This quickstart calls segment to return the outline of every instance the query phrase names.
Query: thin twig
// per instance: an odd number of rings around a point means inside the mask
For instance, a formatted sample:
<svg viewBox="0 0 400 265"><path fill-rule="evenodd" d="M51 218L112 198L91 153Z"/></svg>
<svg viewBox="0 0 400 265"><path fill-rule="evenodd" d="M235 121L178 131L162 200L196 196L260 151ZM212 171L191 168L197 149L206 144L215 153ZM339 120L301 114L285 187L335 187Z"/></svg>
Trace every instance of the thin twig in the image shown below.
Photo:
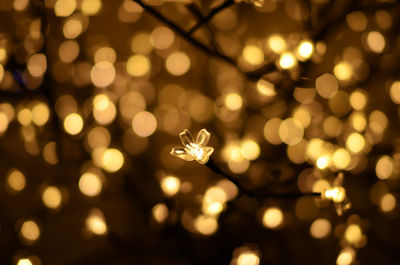
<svg viewBox="0 0 400 265"><path fill-rule="evenodd" d="M131 0L138 4L149 13L165 24L167 25L177 33L184 39L191 44L207 54L213 57L218 58L224 61L233 66L237 69L250 80L258 80L263 76L269 73L276 71L277 69L273 62L268 62L261 66L261 67L250 72L246 72L239 68L235 60L223 54L218 51L213 51L206 45L191 36L187 32L172 21L164 16L154 8L150 6L145 5L141 0Z"/></svg>
<svg viewBox="0 0 400 265"><path fill-rule="evenodd" d="M255 192L246 188L241 185L239 181L235 178L234 178L225 172L216 164L214 160L210 158L208 162L205 165L210 168L214 172L232 182L238 189L241 193L253 198L277 198L281 199L290 198L298 198L304 196L321 196L321 193L314 193L316 192L308 193L295 192L285 193L278 193L262 192L264 193Z"/></svg>
<svg viewBox="0 0 400 265"><path fill-rule="evenodd" d="M199 28L203 25L207 23L209 21L217 14L223 10L229 7L235 3L234 0L228 0L224 2L224 3L217 7L211 10L208 15L201 20L194 26L189 30L188 34L191 35Z"/></svg>

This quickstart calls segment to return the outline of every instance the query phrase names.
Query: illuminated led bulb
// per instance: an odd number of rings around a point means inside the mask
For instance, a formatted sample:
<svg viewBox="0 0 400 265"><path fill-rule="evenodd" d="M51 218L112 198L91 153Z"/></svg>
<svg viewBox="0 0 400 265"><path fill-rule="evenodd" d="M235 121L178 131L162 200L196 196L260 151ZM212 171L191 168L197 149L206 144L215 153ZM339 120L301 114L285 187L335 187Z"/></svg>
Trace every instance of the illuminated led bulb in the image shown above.
<svg viewBox="0 0 400 265"><path fill-rule="evenodd" d="M171 154L180 158L187 161L191 161L195 160L201 164L206 164L210 156L213 152L215 148L206 146L208 142L210 137L210 133L203 129L198 132L195 142L192 135L186 128L179 136L184 147L176 147L171 150Z"/></svg>
<svg viewBox="0 0 400 265"><path fill-rule="evenodd" d="M167 176L162 179L160 184L163 191L167 196L172 196L176 194L179 191L180 187L180 181L177 177L171 176Z"/></svg>
<svg viewBox="0 0 400 265"><path fill-rule="evenodd" d="M297 61L293 54L290 52L286 52L282 54L281 55L279 59L279 64L281 68L286 69L290 69L297 65Z"/></svg>
<svg viewBox="0 0 400 265"><path fill-rule="evenodd" d="M102 213L99 209L93 209L88 217L87 216L86 222L86 226L90 232L91 231L93 234L98 235L102 235L106 234L108 230L107 225L104 219L104 217Z"/></svg>
<svg viewBox="0 0 400 265"><path fill-rule="evenodd" d="M310 58L311 57L314 50L313 44L309 41L303 41L297 46L296 56L299 60L304 61Z"/></svg>
<svg viewBox="0 0 400 265"><path fill-rule="evenodd" d="M331 200L338 203L341 202L343 202L346 197L346 190L342 187L332 187L334 188L329 188L325 190L322 194L323 194L323 198L326 199Z"/></svg>
<svg viewBox="0 0 400 265"><path fill-rule="evenodd" d="M331 159L329 155L325 155L321 156L317 159L316 164L319 169L324 169L328 167L330 163Z"/></svg>

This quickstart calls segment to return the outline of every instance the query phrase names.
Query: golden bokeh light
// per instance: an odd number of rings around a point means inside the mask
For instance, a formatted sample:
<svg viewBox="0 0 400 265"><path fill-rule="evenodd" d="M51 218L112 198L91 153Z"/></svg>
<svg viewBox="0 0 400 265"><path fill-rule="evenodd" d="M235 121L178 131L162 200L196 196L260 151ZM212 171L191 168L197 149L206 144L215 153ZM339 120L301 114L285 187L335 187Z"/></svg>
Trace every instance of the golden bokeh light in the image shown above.
<svg viewBox="0 0 400 265"><path fill-rule="evenodd" d="M362 237L362 231L359 225L355 224L352 224L348 226L345 232L344 236L347 242L348 242L351 244L356 244L361 241Z"/></svg>
<svg viewBox="0 0 400 265"><path fill-rule="evenodd" d="M168 208L165 204L161 203L159 203L152 207L152 213L153 217L157 222L162 223L166 220L169 214L169 212Z"/></svg>
<svg viewBox="0 0 400 265"><path fill-rule="evenodd" d="M82 118L79 114L75 113L70 113L72 114L67 115L64 120L64 128L67 133L72 135L76 135L80 133L82 131L84 123Z"/></svg>
<svg viewBox="0 0 400 265"><path fill-rule="evenodd" d="M47 68L47 60L45 55L40 53L38 53L31 56L30 56L27 63L27 67L30 74L35 77L39 77L43 75Z"/></svg>
<svg viewBox="0 0 400 265"><path fill-rule="evenodd" d="M339 89L339 85L337 80L333 75L326 73L317 78L316 81L316 89L318 93L321 97L329 99L334 97Z"/></svg>
<svg viewBox="0 0 400 265"><path fill-rule="evenodd" d="M138 54L140 55L134 55L129 58L126 65L127 72L134 77L140 77L145 75L149 73L151 69L151 63L148 57L143 55Z"/></svg>
<svg viewBox="0 0 400 265"><path fill-rule="evenodd" d="M31 244L38 240L40 236L41 231L38 225L35 221L31 220L27 220L22 223L20 230L20 235L24 240L26 243Z"/></svg>
<svg viewBox="0 0 400 265"><path fill-rule="evenodd" d="M301 122L294 118L288 118L280 123L279 130L279 136L282 142L283 142L289 145L294 145L298 143L302 140L304 134L304 130L303 126Z"/></svg>
<svg viewBox="0 0 400 265"><path fill-rule="evenodd" d="M106 223L104 219L103 213L98 209L92 209L89 215L86 220L86 226L88 230L94 234L99 236L104 235L108 232L108 228Z"/></svg>
<svg viewBox="0 0 400 265"><path fill-rule="evenodd" d="M21 191L25 188L26 184L26 179L23 173L20 171L16 169L11 169L7 174L7 185L15 192L19 192Z"/></svg>
<svg viewBox="0 0 400 265"><path fill-rule="evenodd" d="M245 61L251 65L260 65L264 60L264 54L262 50L262 49L257 46L253 45L248 45L244 47L242 54Z"/></svg>
<svg viewBox="0 0 400 265"><path fill-rule="evenodd" d="M312 224L310 228L310 233L314 238L321 239L326 237L330 234L331 230L332 229L331 224L328 219L318 218L320 219L316 219Z"/></svg>
<svg viewBox="0 0 400 265"><path fill-rule="evenodd" d="M81 11L84 15L92 16L98 14L102 7L102 1L100 0L83 0L80 7Z"/></svg>
<svg viewBox="0 0 400 265"><path fill-rule="evenodd" d="M289 52L285 52L283 53L282 53L279 59L279 66L284 69L290 69L296 66L297 65L297 61L293 53Z"/></svg>
<svg viewBox="0 0 400 265"><path fill-rule="evenodd" d="M55 15L59 17L67 17L71 15L75 10L77 6L77 1L75 0L58 0L55 2L54 9Z"/></svg>
<svg viewBox="0 0 400 265"><path fill-rule="evenodd" d="M228 109L233 110L238 110L242 107L243 101L242 97L239 94L235 93L230 93L226 95L225 98L224 102Z"/></svg>
<svg viewBox="0 0 400 265"><path fill-rule="evenodd" d="M173 196L178 193L179 189L180 191L181 184L180 180L177 177L173 176L167 176L161 179L160 185L163 192L168 196Z"/></svg>
<svg viewBox="0 0 400 265"><path fill-rule="evenodd" d="M134 117L132 121L132 128L133 130L138 136L143 137L147 137L153 134L155 131L157 127L157 121L155 117L152 113L146 111L142 111L142 112L137 113Z"/></svg>
<svg viewBox="0 0 400 265"><path fill-rule="evenodd" d="M136 35L135 35L132 40L131 43L131 49L133 52L133 53L145 55L149 55L152 51L153 47L151 44L151 36L145 33L140 33Z"/></svg>
<svg viewBox="0 0 400 265"><path fill-rule="evenodd" d="M396 199L392 194L388 193L383 196L382 197L380 201L380 207L383 212L390 212L394 210L397 204Z"/></svg>
<svg viewBox="0 0 400 265"><path fill-rule="evenodd" d="M390 87L390 96L393 102L397 104L400 104L400 81L396 81L392 83Z"/></svg>
<svg viewBox="0 0 400 265"><path fill-rule="evenodd" d="M260 260L259 256L255 253L253 252L247 251L240 254L237 259L237 265L258 265L260 264Z"/></svg>
<svg viewBox="0 0 400 265"><path fill-rule="evenodd" d="M305 41L301 41L297 47L296 56L300 61L304 61L308 59L312 56L314 49L314 47L311 41L307 40L303 40Z"/></svg>
<svg viewBox="0 0 400 265"><path fill-rule="evenodd" d="M345 80L349 80L352 78L353 74L353 67L349 62L345 61L342 61L335 65L334 69L334 73L337 78L337 79L345 81Z"/></svg>
<svg viewBox="0 0 400 265"><path fill-rule="evenodd" d="M44 103L40 102L39 103L35 105L32 109L32 122L38 126L42 126L48 122L50 115L50 111L48 105Z"/></svg>
<svg viewBox="0 0 400 265"><path fill-rule="evenodd" d="M273 35L272 35L268 38L267 43L270 49L274 52L279 54L285 51L286 51L287 47L286 46L286 42L284 38L280 35L279 34L275 34Z"/></svg>
<svg viewBox="0 0 400 265"><path fill-rule="evenodd" d="M168 56L166 60L165 65L166 68L169 73L175 76L181 76L188 72L189 69L191 64L190 59L186 53L182 52L173 52Z"/></svg>
<svg viewBox="0 0 400 265"><path fill-rule="evenodd" d="M350 164L351 160L351 156L347 150L343 148L339 148L333 153L332 160L336 168L341 170L342 169L346 169Z"/></svg>
<svg viewBox="0 0 400 265"><path fill-rule="evenodd" d="M163 50L169 48L173 43L175 39L175 36L173 32L169 28L162 26L158 27L156 27L152 32L150 36L151 38L150 40L152 45L157 49Z"/></svg>
<svg viewBox="0 0 400 265"><path fill-rule="evenodd" d="M283 223L284 219L284 217L282 211L277 207L270 207L265 210L263 214L262 221L263 225L268 228L273 229L277 229Z"/></svg>
<svg viewBox="0 0 400 265"><path fill-rule="evenodd" d="M352 107L356 110L361 110L365 107L367 103L367 99L365 91L359 89L351 93L350 98L350 103Z"/></svg>
<svg viewBox="0 0 400 265"><path fill-rule="evenodd" d="M386 42L384 37L381 32L376 31L372 31L368 33L367 38L367 43L370 50L375 53L382 53L385 48Z"/></svg>
<svg viewBox="0 0 400 265"><path fill-rule="evenodd" d="M197 231L202 234L205 235L209 235L213 234L217 231L218 227L218 223L215 218L206 216L205 215L201 215L197 217L196 217L194 221L194 225Z"/></svg>
<svg viewBox="0 0 400 265"><path fill-rule="evenodd" d="M339 265L348 265L352 264L353 261L355 256L355 251L351 248L346 248L341 251L336 260L336 264Z"/></svg>
<svg viewBox="0 0 400 265"><path fill-rule="evenodd" d="M81 175L81 176L79 180L79 189L85 196L92 197L97 196L99 195L101 191L103 186L101 178L96 174L91 172L86 172Z"/></svg>
<svg viewBox="0 0 400 265"><path fill-rule="evenodd" d="M114 80L116 75L116 72L114 67L112 63L105 61L100 61L93 66L90 72L90 77L92 82L95 86L102 87L106 87L110 85Z"/></svg>
<svg viewBox="0 0 400 265"><path fill-rule="evenodd" d="M24 259L20 259L17 261L17 265L33 265L30 259L26 258L22 258Z"/></svg>
<svg viewBox="0 0 400 265"><path fill-rule="evenodd" d="M358 153L362 151L364 149L365 145L365 139L361 134L357 133L353 133L349 135L346 140L346 148L353 153Z"/></svg>
<svg viewBox="0 0 400 265"><path fill-rule="evenodd" d="M361 11L356 11L351 13L346 16L346 21L348 25L353 31L360 32L365 30L367 26L367 18L363 12Z"/></svg>
<svg viewBox="0 0 400 265"><path fill-rule="evenodd" d="M42 194L42 201L45 206L51 209L56 209L60 207L62 202L62 194L60 189L54 186L49 186L45 188Z"/></svg>
<svg viewBox="0 0 400 265"><path fill-rule="evenodd" d="M390 157L386 155L387 156L383 156L377 161L375 169L376 174L378 178L384 180L384 179L388 179L393 174L394 168L394 161Z"/></svg>
<svg viewBox="0 0 400 265"><path fill-rule="evenodd" d="M117 149L113 148L110 148L105 150L101 157L101 160L103 169L110 173L112 173L116 172L121 169L124 163L124 157L122 153Z"/></svg>

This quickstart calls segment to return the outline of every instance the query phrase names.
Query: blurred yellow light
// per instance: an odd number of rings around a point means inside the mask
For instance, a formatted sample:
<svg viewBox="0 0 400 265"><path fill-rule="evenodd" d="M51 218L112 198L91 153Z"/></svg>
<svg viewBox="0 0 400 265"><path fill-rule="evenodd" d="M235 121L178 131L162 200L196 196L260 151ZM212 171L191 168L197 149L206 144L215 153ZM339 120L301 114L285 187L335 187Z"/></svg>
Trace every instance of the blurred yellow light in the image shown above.
<svg viewBox="0 0 400 265"><path fill-rule="evenodd" d="M137 54L148 55L150 54L153 48L153 47L151 44L151 38L148 34L144 33L140 33L136 35L135 35L132 40L131 43L131 50L135 53Z"/></svg>
<svg viewBox="0 0 400 265"><path fill-rule="evenodd" d="M89 132L87 136L87 140L90 147L93 149L101 147L108 147L110 143L111 139L111 136L109 132L106 128L102 127L93 127Z"/></svg>
<svg viewBox="0 0 400 265"><path fill-rule="evenodd" d="M353 67L349 62L345 61L342 61L335 65L334 69L334 73L336 77L340 80L349 80L352 78L353 72Z"/></svg>
<svg viewBox="0 0 400 265"><path fill-rule="evenodd" d="M217 215L223 210L225 202L227 201L227 195L225 191L220 187L216 186L214 186L210 188L205 192L203 199L202 207L203 213L209 216L213 216Z"/></svg>
<svg viewBox="0 0 400 265"><path fill-rule="evenodd" d="M98 63L104 61L114 64L116 60L116 53L114 49L110 47L101 47L95 52L94 59L95 63Z"/></svg>
<svg viewBox="0 0 400 265"><path fill-rule="evenodd" d="M312 191L315 192L324 192L324 190L329 189L330 185L328 181L324 179L319 179L315 181L312 186Z"/></svg>
<svg viewBox="0 0 400 265"><path fill-rule="evenodd" d="M28 125L32 122L32 112L27 108L22 108L18 113L17 118L21 125L27 126Z"/></svg>
<svg viewBox="0 0 400 265"><path fill-rule="evenodd" d="M107 225L105 222L103 215L101 211L97 209L95 209L91 211L91 213L86 220L86 225L89 230L93 233L97 235L102 235L106 234L108 230Z"/></svg>
<svg viewBox="0 0 400 265"><path fill-rule="evenodd" d="M54 6L54 11L56 16L61 17L66 17L71 15L75 10L77 6L77 4L76 0L57 0Z"/></svg>
<svg viewBox="0 0 400 265"><path fill-rule="evenodd" d="M146 111L142 111L142 112L137 113L134 117L132 121L132 128L133 130L138 136L143 137L147 137L153 134L155 131L157 127L157 121L155 117L152 113Z"/></svg>
<svg viewBox="0 0 400 265"><path fill-rule="evenodd" d="M80 48L78 43L74 40L67 40L60 44L58 51L58 54L62 62L68 63L72 62L78 57Z"/></svg>
<svg viewBox="0 0 400 265"><path fill-rule="evenodd" d="M50 115L50 111L48 106L44 103L37 103L32 109L32 119L33 123L39 126L41 126L45 124L48 120Z"/></svg>
<svg viewBox="0 0 400 265"><path fill-rule="evenodd" d="M364 149L365 145L365 140L363 136L361 134L357 133L353 133L349 135L346 141L346 148L353 153L358 153Z"/></svg>
<svg viewBox="0 0 400 265"><path fill-rule="evenodd" d="M311 116L310 112L307 108L303 107L299 106L301 107L296 108L296 109L293 114L293 118L294 118L301 122L304 128L308 127L311 121Z"/></svg>
<svg viewBox="0 0 400 265"><path fill-rule="evenodd" d="M393 174L394 168L394 163L391 157L390 157L386 155L380 158L376 164L376 169L375 167L376 174L378 177L380 179L385 180L383 179L388 179Z"/></svg>
<svg viewBox="0 0 400 265"><path fill-rule="evenodd" d="M258 92L262 95L268 97L272 97L276 95L278 93L276 93L274 84L266 80L262 79L260 79L257 83L256 87Z"/></svg>
<svg viewBox="0 0 400 265"><path fill-rule="evenodd" d="M38 53L31 56L30 56L27 62L27 67L30 74L35 77L39 77L43 75L47 68L47 62L46 57L45 55L41 53Z"/></svg>
<svg viewBox="0 0 400 265"><path fill-rule="evenodd" d="M289 118L281 122L279 129L279 136L282 141L283 142L289 145L294 145L298 143L302 140L304 134L304 130L303 126L299 120L293 118Z"/></svg>
<svg viewBox="0 0 400 265"><path fill-rule="evenodd" d="M2 64L0 62L0 82L1 82L4 76L4 68Z"/></svg>
<svg viewBox="0 0 400 265"><path fill-rule="evenodd" d="M333 162L336 168L340 169L344 169L349 166L349 165L351 161L351 157L349 153L346 149L342 148L338 148L334 153L332 157Z"/></svg>
<svg viewBox="0 0 400 265"><path fill-rule="evenodd" d="M40 235L40 231L39 227L36 222L32 220L28 220L23 223L20 229L20 234L24 239L30 243L32 243L38 239Z"/></svg>
<svg viewBox="0 0 400 265"><path fill-rule="evenodd" d="M290 52L284 52L286 53L282 53L279 59L279 65L284 69L288 69L292 68L297 65L297 61L293 54Z"/></svg>
<svg viewBox="0 0 400 265"><path fill-rule="evenodd" d="M319 95L323 97L328 99L333 98L336 94L339 88L339 86L338 82L334 76L330 74L326 73L317 78L316 81L316 89Z"/></svg>
<svg viewBox="0 0 400 265"><path fill-rule="evenodd" d="M161 183L160 183L162 191L168 196L172 196L178 193L179 189L180 189L181 183L179 179L177 177L173 176L169 176L162 178Z"/></svg>
<svg viewBox="0 0 400 265"><path fill-rule="evenodd" d="M301 60L305 60L309 59L312 55L314 49L313 44L309 41L303 41L298 45L297 50L298 59Z"/></svg>
<svg viewBox="0 0 400 265"><path fill-rule="evenodd" d="M93 115L95 119L99 124L103 125L107 125L114 121L115 117L116 117L117 111L115 106L113 102L109 100L107 96L103 95L98 95L94 100L94 104Z"/></svg>
<svg viewBox="0 0 400 265"><path fill-rule="evenodd" d="M390 95L393 102L397 104L400 104L400 81L397 81L393 82L390 88Z"/></svg>
<svg viewBox="0 0 400 265"><path fill-rule="evenodd" d="M330 156L326 155L322 155L324 156L321 156L317 159L316 164L319 169L324 169L328 167L330 163L331 159Z"/></svg>
<svg viewBox="0 0 400 265"><path fill-rule="evenodd" d="M360 225L352 224L348 226L345 232L344 236L347 242L351 243L352 244L357 244L362 238L362 232L360 227L358 226Z"/></svg>
<svg viewBox="0 0 400 265"><path fill-rule="evenodd" d="M248 45L244 47L242 54L245 61L252 65L257 65L261 64L264 60L264 54L261 48L258 47L254 45Z"/></svg>
<svg viewBox="0 0 400 265"><path fill-rule="evenodd" d="M264 126L264 136L265 138L269 143L277 145L281 143L281 140L279 136L279 128L282 122L282 120L278 118L273 118L269 120L268 120Z"/></svg>
<svg viewBox="0 0 400 265"><path fill-rule="evenodd" d="M169 28L162 26L161 26L154 29L151 34L151 42L153 46L157 49L163 50L168 48L173 44L175 37L174 33Z"/></svg>
<svg viewBox="0 0 400 265"><path fill-rule="evenodd" d="M93 15L97 14L100 10L102 6L102 4L101 0L83 0L81 4L81 10L84 15L92 16Z"/></svg>
<svg viewBox="0 0 400 265"><path fill-rule="evenodd" d="M175 76L181 76L185 74L189 69L191 64L190 59L186 53L182 52L172 52L167 58L165 65L166 68L169 73Z"/></svg>
<svg viewBox="0 0 400 265"><path fill-rule="evenodd" d="M242 106L243 102L242 98L239 94L235 93L229 93L231 94L227 94L225 98L225 105L231 110L239 110Z"/></svg>
<svg viewBox="0 0 400 265"><path fill-rule="evenodd" d="M54 165L58 163L58 159L56 149L56 143L52 141L50 142L48 142L43 148L43 152L42 150L43 157L45 160L47 162L52 165Z"/></svg>
<svg viewBox="0 0 400 265"><path fill-rule="evenodd" d="M1 112L0 113L0 134L4 133L7 129L9 124L8 116L5 113Z"/></svg>
<svg viewBox="0 0 400 265"><path fill-rule="evenodd" d="M93 66L90 72L90 77L92 82L95 86L104 88L105 87L109 86L114 81L116 74L116 73L115 69L112 63L105 61L100 61Z"/></svg>
<svg viewBox="0 0 400 265"><path fill-rule="evenodd" d="M65 119L64 120L64 128L66 132L72 135L76 135L76 134L80 133L83 128L83 120L81 116L79 114L75 113L70 113L72 114L67 115Z"/></svg>
<svg viewBox="0 0 400 265"><path fill-rule="evenodd" d="M74 39L76 38L82 33L83 29L83 25L81 21L77 19L69 19L64 25L63 29L63 33L66 39Z"/></svg>
<svg viewBox="0 0 400 265"><path fill-rule="evenodd" d="M282 212L279 208L275 207L271 207L267 209L266 209L263 215L262 221L264 226L269 227L267 228L273 229L278 228L282 223L284 219L283 213Z"/></svg>
<svg viewBox="0 0 400 265"><path fill-rule="evenodd" d="M315 238L316 238L320 239L328 236L331 231L331 223L328 221L330 220L319 218L321 219L316 219L312 224L310 228L310 234Z"/></svg>
<svg viewBox="0 0 400 265"><path fill-rule="evenodd" d="M249 139L245 140L241 143L241 151L243 156L247 159L251 161L256 159L259 157L260 153L260 148L258 144L258 143L253 140Z"/></svg>
<svg viewBox="0 0 400 265"><path fill-rule="evenodd" d="M113 173L117 171L123 166L124 162L124 158L122 154L118 149L110 148L103 153L101 160L102 160L102 167L108 172Z"/></svg>
<svg viewBox="0 0 400 265"><path fill-rule="evenodd" d="M373 32L369 32L367 36L367 42L368 46L372 52L377 53L382 53L385 47L385 39L381 32L375 31L371 31Z"/></svg>
<svg viewBox="0 0 400 265"><path fill-rule="evenodd" d="M215 218L211 217L203 216L205 215L199 215L194 221L194 225L197 231L202 234L205 235L210 235L216 232L217 228L218 228L218 224Z"/></svg>
<svg viewBox="0 0 400 265"><path fill-rule="evenodd" d="M357 11L351 13L346 16L346 20L349 27L354 31L359 32L365 30L365 29L367 26L367 18L363 12L361 11Z"/></svg>
<svg viewBox="0 0 400 265"><path fill-rule="evenodd" d="M379 10L375 12L375 19L377 23L381 28L386 30L391 28L390 27L392 26L392 17L389 11L390 10Z"/></svg>
<svg viewBox="0 0 400 265"><path fill-rule="evenodd" d="M25 187L26 183L26 180L24 174L20 171L16 169L11 169L8 174L7 177L7 183L8 185L13 191L18 192L22 191Z"/></svg>
<svg viewBox="0 0 400 265"><path fill-rule="evenodd" d="M361 110L366 106L367 102L367 98L365 94L362 90L355 90L350 96L350 103L352 107L356 110Z"/></svg>
<svg viewBox="0 0 400 265"><path fill-rule="evenodd" d="M80 178L79 183L79 188L81 192L85 195L89 197L93 197L99 195L102 189L102 182L99 176L93 173L89 172L84 172Z"/></svg>
<svg viewBox="0 0 400 265"><path fill-rule="evenodd" d="M377 110L371 112L369 119L369 126L375 133L379 133L380 134L387 128L388 124L388 119L386 115L386 114L381 111Z"/></svg>
<svg viewBox="0 0 400 265"><path fill-rule="evenodd" d="M152 211L153 217L157 222L162 223L165 221L168 216L169 212L168 208L165 204L161 203L159 203L154 206L153 205Z"/></svg>
<svg viewBox="0 0 400 265"><path fill-rule="evenodd" d="M17 265L33 265L31 261L29 259L25 258L23 259L19 259L17 263Z"/></svg>
<svg viewBox="0 0 400 265"><path fill-rule="evenodd" d="M354 112L350 117L350 121L353 128L359 132L361 132L365 130L367 126L367 121L364 113L362 112Z"/></svg>
<svg viewBox="0 0 400 265"><path fill-rule="evenodd" d="M62 200L62 196L61 192L58 188L53 186L50 186L46 188L42 194L42 200L45 206L52 209L57 209L61 204Z"/></svg>
<svg viewBox="0 0 400 265"><path fill-rule="evenodd" d="M283 52L287 49L285 40L281 35L277 35L271 35L268 39L267 41L268 45L272 51L279 54Z"/></svg>
<svg viewBox="0 0 400 265"><path fill-rule="evenodd" d="M150 72L151 67L151 63L148 57L143 55L132 55L128 60L126 65L127 69L127 72L131 75L135 77L140 77L145 75Z"/></svg>
<svg viewBox="0 0 400 265"><path fill-rule="evenodd" d="M381 198L380 202L380 206L383 212L389 212L393 210L396 206L396 199L392 194L388 193L387 193Z"/></svg>
<svg viewBox="0 0 400 265"><path fill-rule="evenodd" d="M259 265L260 261L260 259L257 254L256 254L252 252L243 252L245 253L241 253L237 259L237 265Z"/></svg>
<svg viewBox="0 0 400 265"><path fill-rule="evenodd" d="M353 249L349 248L347 249L343 249L338 256L336 262L337 265L350 265L353 261L355 255L355 251Z"/></svg>

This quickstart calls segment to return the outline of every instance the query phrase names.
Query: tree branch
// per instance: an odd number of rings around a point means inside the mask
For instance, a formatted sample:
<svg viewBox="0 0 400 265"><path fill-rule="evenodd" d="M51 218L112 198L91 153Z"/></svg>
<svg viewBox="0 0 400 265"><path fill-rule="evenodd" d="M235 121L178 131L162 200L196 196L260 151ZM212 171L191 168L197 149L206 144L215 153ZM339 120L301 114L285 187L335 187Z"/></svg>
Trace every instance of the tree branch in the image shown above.
<svg viewBox="0 0 400 265"><path fill-rule="evenodd" d="M239 181L228 174L221 169L215 162L211 157L208 162L205 165L213 171L219 175L230 181L238 188L241 193L253 198L257 198L261 199L266 198L277 198L281 199L294 198L298 198L304 196L321 196L321 193L314 193L316 192L308 193L295 192L285 193L267 193L265 192L261 193L250 190L242 186Z"/></svg>

